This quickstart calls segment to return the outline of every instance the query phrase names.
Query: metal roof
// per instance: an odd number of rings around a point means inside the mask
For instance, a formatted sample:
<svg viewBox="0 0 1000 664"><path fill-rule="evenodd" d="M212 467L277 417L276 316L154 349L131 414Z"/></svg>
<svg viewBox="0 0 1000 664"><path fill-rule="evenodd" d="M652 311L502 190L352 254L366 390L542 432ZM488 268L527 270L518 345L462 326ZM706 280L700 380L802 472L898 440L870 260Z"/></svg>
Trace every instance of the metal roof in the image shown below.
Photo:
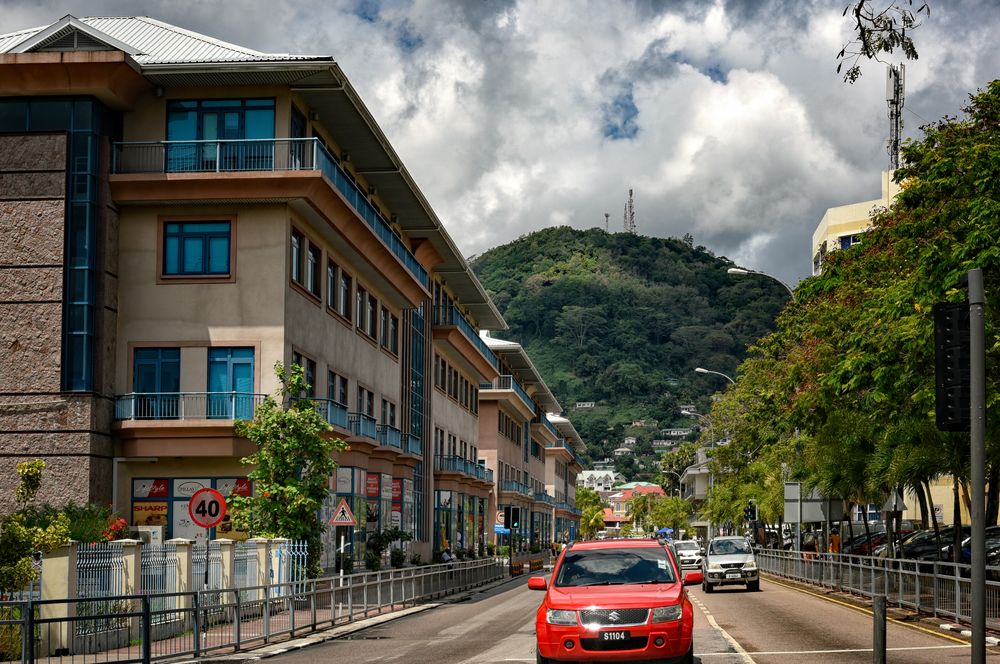
<svg viewBox="0 0 1000 664"><path fill-rule="evenodd" d="M488 335L481 335L483 340L494 353L503 356L504 361L516 371L518 379L526 389L529 387L534 388L532 396L542 407L543 411L554 412L561 412L561 406L544 381L540 373L535 367L527 353L519 343L494 338Z"/></svg>
<svg viewBox="0 0 1000 664"><path fill-rule="evenodd" d="M564 438L572 443L575 450L579 453L585 451L585 444L581 437L570 420L560 415L548 412L547 416L549 420L563 436ZM605 471L592 471L602 473L607 472L613 474L616 473L612 470Z"/></svg>
<svg viewBox="0 0 1000 664"><path fill-rule="evenodd" d="M69 14L53 24L0 35L0 54L54 49L121 50L129 54L140 67L142 73L152 84L165 88L188 86L289 85L318 115L320 123L329 130L344 153L350 154L353 168L374 187L404 233L414 241L427 241L443 260L432 271L442 277L482 330L507 329L503 318L375 120L332 56L273 54L252 50L143 16L75 18Z"/></svg>

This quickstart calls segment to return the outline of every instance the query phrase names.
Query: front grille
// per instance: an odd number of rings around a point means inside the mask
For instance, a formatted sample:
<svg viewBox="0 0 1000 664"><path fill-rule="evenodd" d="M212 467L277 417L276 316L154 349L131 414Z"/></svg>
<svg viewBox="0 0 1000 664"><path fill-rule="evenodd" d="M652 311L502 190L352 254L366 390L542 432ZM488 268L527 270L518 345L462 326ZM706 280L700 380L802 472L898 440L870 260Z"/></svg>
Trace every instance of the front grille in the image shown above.
<svg viewBox="0 0 1000 664"><path fill-rule="evenodd" d="M648 636L636 636L624 641L604 641L600 639L585 638L581 638L580 642L582 649L590 651L604 651L635 650L647 648Z"/></svg>
<svg viewBox="0 0 1000 664"><path fill-rule="evenodd" d="M583 610L579 611L580 623L586 625L617 626L627 626L642 625L646 623L648 619L649 609L643 608L627 608L625 609L605 609Z"/></svg>
<svg viewBox="0 0 1000 664"><path fill-rule="evenodd" d="M743 567L743 563L737 563L722 563L720 566L724 569L738 569Z"/></svg>

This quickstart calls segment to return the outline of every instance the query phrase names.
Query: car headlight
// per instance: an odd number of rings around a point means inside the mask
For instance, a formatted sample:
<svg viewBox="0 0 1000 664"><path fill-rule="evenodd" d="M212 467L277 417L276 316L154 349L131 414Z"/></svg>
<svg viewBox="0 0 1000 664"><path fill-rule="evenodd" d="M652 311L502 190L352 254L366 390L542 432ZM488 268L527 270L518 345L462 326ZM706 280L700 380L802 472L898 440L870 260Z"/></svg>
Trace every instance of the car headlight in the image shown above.
<svg viewBox="0 0 1000 664"><path fill-rule="evenodd" d="M717 563L709 563L708 566L708 570L711 571L722 571L722 569L721 564Z"/></svg>
<svg viewBox="0 0 1000 664"><path fill-rule="evenodd" d="M652 623L660 623L678 620L681 618L682 608L680 604L675 605L658 607L653 609L652 616Z"/></svg>
<svg viewBox="0 0 1000 664"><path fill-rule="evenodd" d="M546 621L548 624L561 625L577 625L576 611L571 610L546 609Z"/></svg>
<svg viewBox="0 0 1000 664"><path fill-rule="evenodd" d="M744 562L743 569L751 571L757 569L757 564L755 560Z"/></svg>

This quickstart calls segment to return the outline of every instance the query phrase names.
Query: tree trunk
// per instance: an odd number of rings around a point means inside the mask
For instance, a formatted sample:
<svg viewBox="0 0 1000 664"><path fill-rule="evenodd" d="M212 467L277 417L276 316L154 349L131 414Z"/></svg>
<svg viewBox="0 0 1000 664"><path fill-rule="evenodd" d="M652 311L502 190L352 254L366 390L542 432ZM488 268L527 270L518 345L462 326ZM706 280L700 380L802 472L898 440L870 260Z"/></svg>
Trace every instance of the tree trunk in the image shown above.
<svg viewBox="0 0 1000 664"><path fill-rule="evenodd" d="M923 491L922 484L918 481L914 487L914 493L917 497L921 516L921 529L927 529L929 526L928 510L927 497Z"/></svg>
<svg viewBox="0 0 1000 664"><path fill-rule="evenodd" d="M853 525L853 521L851 517L851 511L854 504L852 501L847 501L847 507L846 514L847 516L848 542L853 542L854 538Z"/></svg>
<svg viewBox="0 0 1000 664"><path fill-rule="evenodd" d="M986 526L996 525L1000 516L1000 465L995 464L991 464L987 477L987 501L985 517L985 522Z"/></svg>
<svg viewBox="0 0 1000 664"><path fill-rule="evenodd" d="M952 560L960 560L961 534L961 501L959 485L959 479L953 476L953 497L954 501L953 516L954 529L952 547Z"/></svg>
<svg viewBox="0 0 1000 664"><path fill-rule="evenodd" d="M868 518L867 501L862 504L862 519L866 536L867 555L871 556L873 552L872 549L871 533Z"/></svg>
<svg viewBox="0 0 1000 664"><path fill-rule="evenodd" d="M940 531L940 527L936 516L936 512L933 508L933 499L931 492L929 481L925 480L923 483L923 488L926 492L927 498L932 504L932 508L930 511L931 518L935 535L937 550L940 551L942 547Z"/></svg>

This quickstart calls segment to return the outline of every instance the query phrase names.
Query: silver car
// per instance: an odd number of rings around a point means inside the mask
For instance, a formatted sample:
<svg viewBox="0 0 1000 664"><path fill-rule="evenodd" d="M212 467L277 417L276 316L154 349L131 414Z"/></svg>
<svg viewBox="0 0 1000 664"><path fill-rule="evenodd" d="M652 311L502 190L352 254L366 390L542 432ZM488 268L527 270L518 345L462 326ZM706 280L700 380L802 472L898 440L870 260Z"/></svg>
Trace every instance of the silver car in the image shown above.
<svg viewBox="0 0 1000 664"><path fill-rule="evenodd" d="M696 569L701 568L703 551L699 543L694 540L682 540L673 542L678 559L678 562L682 569Z"/></svg>
<svg viewBox="0 0 1000 664"><path fill-rule="evenodd" d="M706 592L711 592L715 586L726 585L745 585L748 591L758 591L760 587L758 569L752 548L744 537L718 537L711 540L702 563L703 571L702 589Z"/></svg>

